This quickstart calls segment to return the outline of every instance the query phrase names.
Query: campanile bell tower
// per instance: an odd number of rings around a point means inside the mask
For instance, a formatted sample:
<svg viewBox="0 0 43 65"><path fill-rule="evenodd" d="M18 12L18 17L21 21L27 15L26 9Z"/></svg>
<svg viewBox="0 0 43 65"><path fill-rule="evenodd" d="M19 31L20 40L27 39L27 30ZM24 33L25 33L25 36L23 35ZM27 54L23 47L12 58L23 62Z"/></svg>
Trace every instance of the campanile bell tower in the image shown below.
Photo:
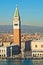
<svg viewBox="0 0 43 65"><path fill-rule="evenodd" d="M21 47L21 24L19 12L18 7L17 5L16 8L13 21L13 27L14 39L14 44L16 44Z"/></svg>

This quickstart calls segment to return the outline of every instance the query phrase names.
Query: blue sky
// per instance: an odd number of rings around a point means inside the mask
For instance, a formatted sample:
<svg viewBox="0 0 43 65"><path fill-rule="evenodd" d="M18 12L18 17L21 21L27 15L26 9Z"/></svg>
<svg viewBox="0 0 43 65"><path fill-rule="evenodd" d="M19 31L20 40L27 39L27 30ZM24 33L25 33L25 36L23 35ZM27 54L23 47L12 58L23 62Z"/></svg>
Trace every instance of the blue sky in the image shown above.
<svg viewBox="0 0 43 65"><path fill-rule="evenodd" d="M21 19L21 23L24 25L28 25L37 26L43 26L43 0L0 0L0 25L9 25L13 23L14 14L16 6L17 3L18 6Z"/></svg>

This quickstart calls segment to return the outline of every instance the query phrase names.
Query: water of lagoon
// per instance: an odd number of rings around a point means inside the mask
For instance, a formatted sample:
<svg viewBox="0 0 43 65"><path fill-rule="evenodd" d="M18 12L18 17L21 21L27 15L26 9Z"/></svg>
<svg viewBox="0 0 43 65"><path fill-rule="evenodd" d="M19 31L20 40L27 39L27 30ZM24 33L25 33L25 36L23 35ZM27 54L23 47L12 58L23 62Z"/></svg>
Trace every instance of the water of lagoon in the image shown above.
<svg viewBox="0 0 43 65"><path fill-rule="evenodd" d="M43 65L43 60L28 60L30 59L26 60L16 60L18 59L14 60L8 60L4 59L6 60L2 59L4 60L0 60L0 65Z"/></svg>

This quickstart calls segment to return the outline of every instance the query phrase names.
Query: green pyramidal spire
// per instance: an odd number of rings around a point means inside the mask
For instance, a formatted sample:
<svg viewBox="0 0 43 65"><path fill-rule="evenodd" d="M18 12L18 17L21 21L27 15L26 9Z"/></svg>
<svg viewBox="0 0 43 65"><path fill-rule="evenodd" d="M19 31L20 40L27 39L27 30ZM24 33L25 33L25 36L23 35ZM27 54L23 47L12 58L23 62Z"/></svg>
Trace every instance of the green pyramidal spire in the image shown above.
<svg viewBox="0 0 43 65"><path fill-rule="evenodd" d="M18 5L17 7L16 5L15 15L13 16L18 17L19 17Z"/></svg>

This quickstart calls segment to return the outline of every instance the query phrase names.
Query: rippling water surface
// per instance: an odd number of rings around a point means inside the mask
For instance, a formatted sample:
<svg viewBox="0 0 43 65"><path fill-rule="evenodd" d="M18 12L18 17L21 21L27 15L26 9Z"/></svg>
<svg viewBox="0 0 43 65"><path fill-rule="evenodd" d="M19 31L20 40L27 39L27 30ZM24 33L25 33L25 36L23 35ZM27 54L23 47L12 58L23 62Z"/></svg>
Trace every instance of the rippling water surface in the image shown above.
<svg viewBox="0 0 43 65"><path fill-rule="evenodd" d="M0 60L0 65L43 65L43 60L6 60L2 59L4 60Z"/></svg>

